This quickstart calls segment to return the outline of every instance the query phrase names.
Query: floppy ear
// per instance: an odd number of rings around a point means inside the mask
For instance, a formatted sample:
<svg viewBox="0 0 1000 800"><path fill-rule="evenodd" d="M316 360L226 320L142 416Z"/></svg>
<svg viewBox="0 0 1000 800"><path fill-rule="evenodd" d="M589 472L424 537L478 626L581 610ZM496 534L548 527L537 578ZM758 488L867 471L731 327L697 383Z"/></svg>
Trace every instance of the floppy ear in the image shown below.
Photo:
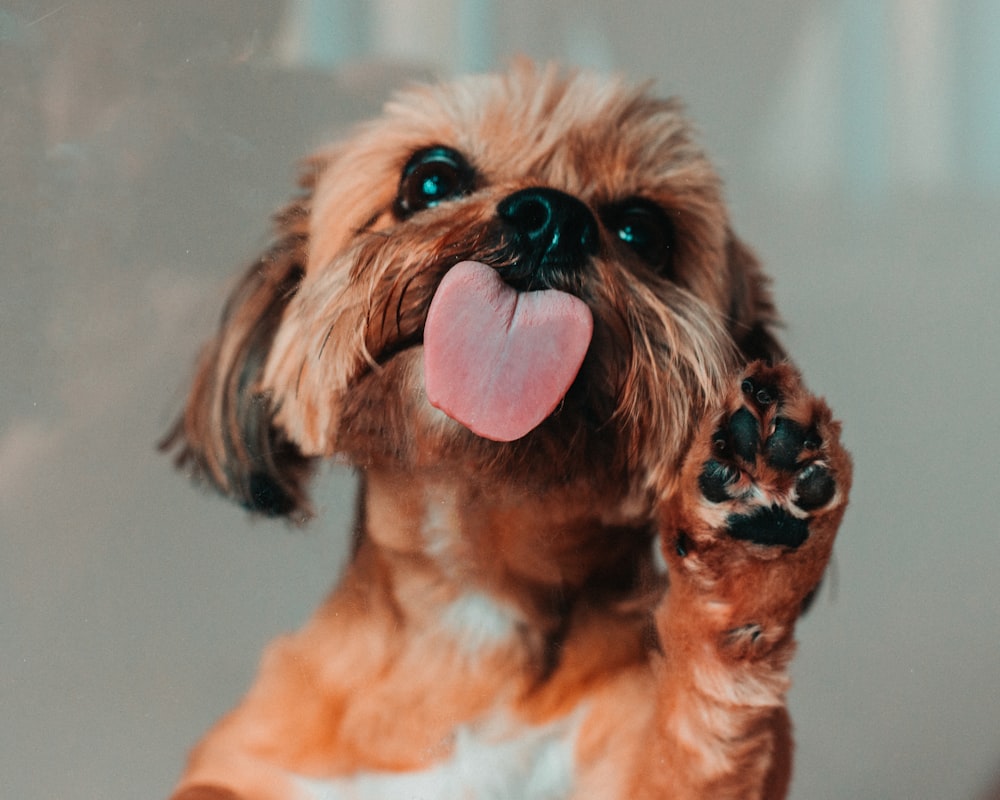
<svg viewBox="0 0 1000 800"><path fill-rule="evenodd" d="M786 359L786 353L775 337L773 329L779 324L771 295L768 278L764 274L759 262L754 253L730 231L726 247L727 263L733 288L730 313L730 329L733 339L746 361L761 359L774 363Z"/></svg>
<svg viewBox="0 0 1000 800"><path fill-rule="evenodd" d="M307 257L311 195L319 165L315 161L299 181L306 193L276 216L278 238L252 265L235 288L224 309L219 332L203 349L184 411L160 445L161 450L177 450L176 464L253 511L270 516L287 516L301 522L311 515L305 487L314 465L273 423L275 410L268 392L261 390L260 381L270 348L288 302L298 289Z"/></svg>

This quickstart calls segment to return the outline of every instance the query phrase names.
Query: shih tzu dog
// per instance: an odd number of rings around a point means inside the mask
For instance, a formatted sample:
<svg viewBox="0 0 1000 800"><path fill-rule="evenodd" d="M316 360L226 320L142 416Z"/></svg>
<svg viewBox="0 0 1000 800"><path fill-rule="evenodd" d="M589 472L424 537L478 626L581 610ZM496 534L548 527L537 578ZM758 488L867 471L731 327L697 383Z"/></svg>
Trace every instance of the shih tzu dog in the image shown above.
<svg viewBox="0 0 1000 800"><path fill-rule="evenodd" d="M174 800L515 799L782 798L790 781L791 735L785 704L795 622L822 577L847 500L851 468L827 405L806 392L774 336L775 312L759 263L731 230L717 175L696 142L679 106L605 78L518 63L507 73L412 89L388 104L385 115L306 162L299 198L277 216L277 238L234 289L217 335L203 352L184 413L166 442L187 469L256 512L305 520L311 513L305 483L322 458L345 460L357 470L361 488L353 553L339 586L302 630L273 643L247 696L194 750Z"/></svg>

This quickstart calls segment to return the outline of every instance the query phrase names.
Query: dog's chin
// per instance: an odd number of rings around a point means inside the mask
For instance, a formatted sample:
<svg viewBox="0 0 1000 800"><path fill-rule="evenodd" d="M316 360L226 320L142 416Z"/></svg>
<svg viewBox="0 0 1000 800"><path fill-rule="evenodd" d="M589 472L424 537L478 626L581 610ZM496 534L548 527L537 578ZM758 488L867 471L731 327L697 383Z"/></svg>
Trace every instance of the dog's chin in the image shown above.
<svg viewBox="0 0 1000 800"><path fill-rule="evenodd" d="M535 428L514 441L503 442L481 437L431 404L423 387L423 348L417 344L392 355L388 360L358 377L344 395L336 441L336 452L361 468L370 467L464 475L471 480L519 484L535 492L556 485L583 485L602 495L630 491L629 468L619 455L623 450L616 427L608 421L608 402L599 400L598 393L589 387L583 372L556 410Z"/></svg>

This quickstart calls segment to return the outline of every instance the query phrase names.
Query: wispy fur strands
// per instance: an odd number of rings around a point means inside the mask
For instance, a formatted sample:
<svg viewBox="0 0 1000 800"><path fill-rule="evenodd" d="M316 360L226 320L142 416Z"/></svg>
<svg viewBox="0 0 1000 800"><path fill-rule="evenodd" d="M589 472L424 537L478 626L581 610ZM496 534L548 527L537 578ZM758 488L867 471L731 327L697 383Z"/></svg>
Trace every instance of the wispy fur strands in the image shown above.
<svg viewBox="0 0 1000 800"><path fill-rule="evenodd" d="M310 471L309 461L274 423L273 394L262 387L262 370L284 311L303 277L308 245L309 196L315 175L310 171L303 174L301 185L307 194L274 217L280 237L254 262L235 288L223 312L219 334L205 346L198 365L185 412L161 443L161 450L177 449L176 464L257 512L303 519L310 514L304 484Z"/></svg>

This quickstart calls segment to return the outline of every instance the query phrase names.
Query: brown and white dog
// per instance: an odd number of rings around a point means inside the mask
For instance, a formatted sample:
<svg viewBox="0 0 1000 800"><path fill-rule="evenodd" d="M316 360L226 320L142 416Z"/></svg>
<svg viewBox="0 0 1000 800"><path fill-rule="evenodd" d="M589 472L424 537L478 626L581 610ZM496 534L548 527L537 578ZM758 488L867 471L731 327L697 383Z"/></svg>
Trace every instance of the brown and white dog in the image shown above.
<svg viewBox="0 0 1000 800"><path fill-rule="evenodd" d="M785 703L795 621L823 574L847 500L851 467L826 404L806 393L772 334L775 312L758 262L731 231L718 179L677 105L598 76L518 63L507 73L412 89L389 104L384 116L307 162L302 196L277 217L278 240L249 270L227 304L220 331L202 356L186 410L167 443L192 471L256 511L303 520L310 512L304 484L320 458L344 459L358 469L361 491L354 553L339 586L304 629L271 645L250 694L195 748L174 800L245 800L649 798L781 798L788 791L791 739Z"/></svg>

